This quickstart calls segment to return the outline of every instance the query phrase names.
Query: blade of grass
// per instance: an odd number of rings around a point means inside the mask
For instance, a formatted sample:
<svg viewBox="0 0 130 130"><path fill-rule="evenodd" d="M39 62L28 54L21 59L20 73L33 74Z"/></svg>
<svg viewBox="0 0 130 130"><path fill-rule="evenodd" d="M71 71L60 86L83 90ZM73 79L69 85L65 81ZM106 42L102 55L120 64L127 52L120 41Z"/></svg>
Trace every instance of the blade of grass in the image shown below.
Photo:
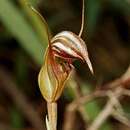
<svg viewBox="0 0 130 130"><path fill-rule="evenodd" d="M40 41L36 35L32 28L25 19L22 15L22 14L18 8L9 0L0 0L0 19L5 26L19 42L22 48L23 47L25 49L36 62L36 63L41 64L42 62L43 53L44 49L42 45L41 46Z"/></svg>

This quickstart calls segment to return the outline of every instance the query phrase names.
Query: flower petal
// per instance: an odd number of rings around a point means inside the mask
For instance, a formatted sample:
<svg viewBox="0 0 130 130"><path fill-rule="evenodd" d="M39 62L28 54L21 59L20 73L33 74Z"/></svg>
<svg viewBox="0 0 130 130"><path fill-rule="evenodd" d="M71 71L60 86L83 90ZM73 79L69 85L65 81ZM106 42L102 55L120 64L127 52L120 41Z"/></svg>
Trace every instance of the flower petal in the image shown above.
<svg viewBox="0 0 130 130"><path fill-rule="evenodd" d="M89 68L92 73L93 73L93 69L91 63L89 59L89 57L86 44L85 43L81 38L82 37L80 37L72 32L68 31L63 31L61 32L52 38L54 39L51 40L52 44L52 49L56 51L58 56L63 58L65 59L69 58L76 59L81 59L81 60L86 62L87 63Z"/></svg>
<svg viewBox="0 0 130 130"><path fill-rule="evenodd" d="M52 102L57 100L60 96L64 87L65 82L68 78L72 69L72 67L67 63L58 58L54 56L53 52L48 46L45 56L45 61L40 71L38 78L39 85L41 92L43 96L48 102Z"/></svg>

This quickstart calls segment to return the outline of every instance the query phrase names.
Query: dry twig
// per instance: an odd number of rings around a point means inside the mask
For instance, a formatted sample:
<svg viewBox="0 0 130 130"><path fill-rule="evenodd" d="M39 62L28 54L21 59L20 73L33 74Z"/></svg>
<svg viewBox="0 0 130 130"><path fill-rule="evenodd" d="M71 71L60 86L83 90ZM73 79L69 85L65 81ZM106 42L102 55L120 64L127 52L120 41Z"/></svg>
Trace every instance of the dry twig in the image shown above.
<svg viewBox="0 0 130 130"><path fill-rule="evenodd" d="M106 105L102 111L100 112L98 116L87 130L97 130L107 118L111 115L119 121L128 126L130 126L129 123L130 122L125 115L125 114L119 101L120 97L124 95L126 96L130 96L130 90L126 89L130 87L130 67L129 67L125 74L124 74L119 78L105 85L102 85L104 86L99 88L108 88L104 90L96 90L95 92L89 93L89 94L85 96L81 96L68 105L68 110L72 112L74 112L79 109L79 106L82 106L92 100L96 98L108 96L109 98L109 99Z"/></svg>
<svg viewBox="0 0 130 130"><path fill-rule="evenodd" d="M119 98L121 94L122 90L123 89L119 89L119 88L114 91L116 92L111 92L109 91L108 93L110 98L103 110L102 110L94 121L87 130L98 130L98 129L105 121L112 113L115 105L117 104L117 101L115 99Z"/></svg>

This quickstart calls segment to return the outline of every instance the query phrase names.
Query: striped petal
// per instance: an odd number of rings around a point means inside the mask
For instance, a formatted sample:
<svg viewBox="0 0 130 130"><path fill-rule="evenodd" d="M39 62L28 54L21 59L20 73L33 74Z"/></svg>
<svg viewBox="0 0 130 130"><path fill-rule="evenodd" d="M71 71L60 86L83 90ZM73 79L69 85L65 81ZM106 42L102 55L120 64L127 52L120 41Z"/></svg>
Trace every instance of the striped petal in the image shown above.
<svg viewBox="0 0 130 130"><path fill-rule="evenodd" d="M87 47L84 41L77 35L69 31L64 31L60 33L53 37L52 41L51 39L52 45L53 51L54 49L57 53L57 56L67 59L67 58L80 59L86 62L87 63L89 68L92 73L93 73L93 69L88 55Z"/></svg>

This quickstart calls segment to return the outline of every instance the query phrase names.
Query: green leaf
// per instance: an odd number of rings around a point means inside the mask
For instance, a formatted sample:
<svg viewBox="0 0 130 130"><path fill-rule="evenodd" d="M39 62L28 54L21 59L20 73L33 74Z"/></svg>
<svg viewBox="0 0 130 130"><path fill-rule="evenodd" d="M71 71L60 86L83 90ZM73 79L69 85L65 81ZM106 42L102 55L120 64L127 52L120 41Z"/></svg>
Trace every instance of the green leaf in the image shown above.
<svg viewBox="0 0 130 130"><path fill-rule="evenodd" d="M40 41L36 35L32 28L22 15L22 14L18 8L10 1L12 0L0 0L0 21L2 21L5 26L11 33L19 42L21 46L25 49L36 62L36 63L40 64L42 63L43 53L44 48L43 47L40 43Z"/></svg>

